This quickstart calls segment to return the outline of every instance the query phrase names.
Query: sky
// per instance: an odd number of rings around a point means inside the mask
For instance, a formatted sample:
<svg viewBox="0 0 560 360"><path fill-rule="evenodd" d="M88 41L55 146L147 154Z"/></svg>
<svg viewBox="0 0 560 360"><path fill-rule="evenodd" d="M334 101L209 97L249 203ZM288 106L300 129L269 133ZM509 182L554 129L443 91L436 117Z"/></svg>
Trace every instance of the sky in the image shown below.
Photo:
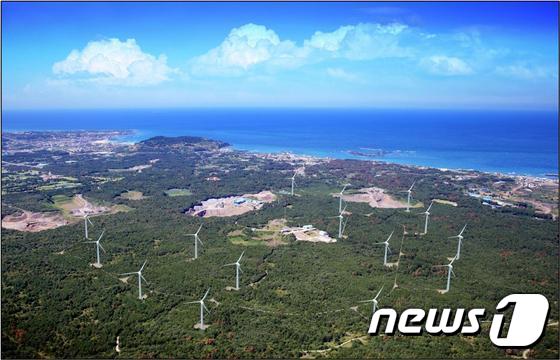
<svg viewBox="0 0 560 360"><path fill-rule="evenodd" d="M303 107L558 110L558 3L412 3L408 2L376 3L108 3L2 3L2 109L157 108L223 107Z"/></svg>

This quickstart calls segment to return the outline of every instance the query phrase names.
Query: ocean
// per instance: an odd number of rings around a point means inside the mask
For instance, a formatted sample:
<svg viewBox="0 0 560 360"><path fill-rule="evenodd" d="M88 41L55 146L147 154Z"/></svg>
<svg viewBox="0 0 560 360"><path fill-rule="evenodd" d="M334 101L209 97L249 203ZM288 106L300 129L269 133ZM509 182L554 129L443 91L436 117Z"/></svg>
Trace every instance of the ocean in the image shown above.
<svg viewBox="0 0 560 360"><path fill-rule="evenodd" d="M201 136L227 142L237 149L264 152L283 152L346 159L368 159L395 163L454 169L473 169L482 171L541 176L558 174L558 116L556 112L532 111L378 110L362 109L205 109L149 110L57 110L27 111L20 110L2 111L2 131L47 130L134 130L133 134L121 140L137 141L158 135L174 136L181 135Z"/></svg>

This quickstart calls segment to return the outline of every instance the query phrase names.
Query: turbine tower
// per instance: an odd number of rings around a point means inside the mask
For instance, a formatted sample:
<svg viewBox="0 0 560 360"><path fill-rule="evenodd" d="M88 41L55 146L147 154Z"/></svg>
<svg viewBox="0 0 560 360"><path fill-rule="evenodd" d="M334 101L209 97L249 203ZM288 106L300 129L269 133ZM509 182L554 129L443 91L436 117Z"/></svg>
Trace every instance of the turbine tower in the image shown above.
<svg viewBox="0 0 560 360"><path fill-rule="evenodd" d="M446 289L440 292L443 294L443 293L447 293L450 289L450 283L451 275L452 273L454 277L455 275L455 273L453 271L453 262L457 259L455 258L456 257L452 258L449 264L445 265L438 265L435 267L447 267L447 273L448 271L447 278L447 282Z"/></svg>
<svg viewBox="0 0 560 360"><path fill-rule="evenodd" d="M393 230L385 242L381 242L373 244L375 245L379 245L383 244L385 246L384 255L384 266L388 265L387 264L387 255L388 251L392 253L389 247L389 242L394 232Z"/></svg>
<svg viewBox="0 0 560 360"><path fill-rule="evenodd" d="M241 268L240 261L243 256L245 251L244 250L238 260L234 263L232 263L224 265L225 266L231 266L235 265L236 267L236 285L235 290L239 290L239 273L244 271L241 270Z"/></svg>
<svg viewBox="0 0 560 360"><path fill-rule="evenodd" d="M291 178L291 193L292 197L294 195L295 179L295 178L297 174L297 172L294 172L293 176Z"/></svg>
<svg viewBox="0 0 560 360"><path fill-rule="evenodd" d="M85 214L84 217L84 222L85 238L89 240L88 231L88 221L93 227L93 224L89 218L88 214Z"/></svg>
<svg viewBox="0 0 560 360"><path fill-rule="evenodd" d="M382 291L383 290L383 286L378 292L374 298L369 300L360 301L360 303L365 303L372 302L373 306L372 315L373 318L373 313L374 315L377 309L378 303L377 299Z"/></svg>
<svg viewBox="0 0 560 360"><path fill-rule="evenodd" d="M343 225L343 218L344 220L343 214L347 207L347 204L342 211L339 212L339 215L331 217L332 218L337 218L339 219L339 223L338 238L341 239L342 237L342 235L346 225L346 222L344 222L344 228Z"/></svg>
<svg viewBox="0 0 560 360"><path fill-rule="evenodd" d="M455 258L457 260L461 259L460 258L460 254L462 243L463 238L465 238L462 235L467 226L465 223L465 225L462 229L458 235L449 237L450 239L455 238L459 239L458 240L458 244L457 251Z"/></svg>
<svg viewBox="0 0 560 360"><path fill-rule="evenodd" d="M208 313L209 311L206 306L205 307L204 301L208 294L210 290L210 288L208 288L208 289L204 295L201 300L196 301L188 302L188 304L197 303L201 304L200 305L200 318L199 329L201 330L205 330L207 326L204 325L204 311L205 309Z"/></svg>
<svg viewBox="0 0 560 360"><path fill-rule="evenodd" d="M428 223L430 212L429 212L433 204L433 200L432 200L429 206L425 212L419 213L419 215L425 215L425 219L424 234L423 232L424 236L426 233L427 235Z"/></svg>
<svg viewBox="0 0 560 360"><path fill-rule="evenodd" d="M106 253L105 249L102 246L100 242L100 241L104 234L105 230L103 230L97 241L87 241L84 243L95 243L96 245L96 258L97 262L94 265L97 267L101 267L102 265L100 261L100 249L103 250L104 253Z"/></svg>
<svg viewBox="0 0 560 360"><path fill-rule="evenodd" d="M138 298L141 300L143 300L141 284L143 283L141 281L143 280L148 284L147 280L143 277L142 272L147 262L147 259L143 264L139 271L135 272L123 273L119 275L130 275L134 274L138 275L138 289L139 293Z"/></svg>
<svg viewBox="0 0 560 360"><path fill-rule="evenodd" d="M203 244L198 235L202 227L202 223L195 233L191 234L187 234L187 236L193 236L194 238L194 259L197 259L198 255L198 242L199 244L199 241L202 246Z"/></svg>
<svg viewBox="0 0 560 360"><path fill-rule="evenodd" d="M407 191L407 205L406 212L410 212L410 201L412 197L411 192L412 194L412 190L415 184L415 182L413 182L411 186Z"/></svg>

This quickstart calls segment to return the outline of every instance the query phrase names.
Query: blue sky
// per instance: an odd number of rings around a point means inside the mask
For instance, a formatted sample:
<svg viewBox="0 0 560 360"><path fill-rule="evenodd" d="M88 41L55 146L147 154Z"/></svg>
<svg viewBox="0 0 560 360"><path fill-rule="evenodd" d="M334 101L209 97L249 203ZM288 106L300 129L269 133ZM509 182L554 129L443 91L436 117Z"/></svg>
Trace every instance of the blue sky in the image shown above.
<svg viewBox="0 0 560 360"><path fill-rule="evenodd" d="M3 109L171 107L358 107L403 108L558 109L558 3L202 3L3 3L2 7Z"/></svg>

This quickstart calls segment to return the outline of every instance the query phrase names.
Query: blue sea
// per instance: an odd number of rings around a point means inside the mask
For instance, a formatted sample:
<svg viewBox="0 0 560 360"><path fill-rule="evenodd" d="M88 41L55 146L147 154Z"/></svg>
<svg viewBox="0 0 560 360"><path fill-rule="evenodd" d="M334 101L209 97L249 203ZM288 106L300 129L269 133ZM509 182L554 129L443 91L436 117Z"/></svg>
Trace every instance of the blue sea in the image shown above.
<svg viewBox="0 0 560 360"><path fill-rule="evenodd" d="M215 109L151 110L89 110L3 111L3 131L43 130L134 130L133 135L121 140L137 141L158 135L176 136L181 135L201 136L228 142L237 149L265 152L278 152L289 151L293 153L338 158L368 159L395 163L455 169L474 169L483 171L543 176L547 174L558 174L558 116L556 112L532 111L385 110L301 109Z"/></svg>

